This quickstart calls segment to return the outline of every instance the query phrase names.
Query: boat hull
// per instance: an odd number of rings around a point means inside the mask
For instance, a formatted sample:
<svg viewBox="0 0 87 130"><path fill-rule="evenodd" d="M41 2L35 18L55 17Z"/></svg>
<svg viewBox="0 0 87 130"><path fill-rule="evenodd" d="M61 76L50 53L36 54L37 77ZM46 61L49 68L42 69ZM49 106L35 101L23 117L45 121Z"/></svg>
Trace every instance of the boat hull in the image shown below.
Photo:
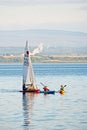
<svg viewBox="0 0 87 130"><path fill-rule="evenodd" d="M49 94L55 94L55 91L40 91L40 93Z"/></svg>
<svg viewBox="0 0 87 130"><path fill-rule="evenodd" d="M36 90L20 90L20 92L27 93L40 93L40 90L38 89Z"/></svg>

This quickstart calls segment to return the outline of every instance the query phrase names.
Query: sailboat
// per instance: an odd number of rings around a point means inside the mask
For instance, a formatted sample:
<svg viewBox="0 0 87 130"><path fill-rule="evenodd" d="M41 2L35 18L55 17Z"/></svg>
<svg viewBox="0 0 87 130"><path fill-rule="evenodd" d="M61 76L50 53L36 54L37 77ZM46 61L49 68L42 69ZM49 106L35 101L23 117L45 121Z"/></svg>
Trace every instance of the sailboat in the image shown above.
<svg viewBox="0 0 87 130"><path fill-rule="evenodd" d="M26 43L24 55L23 71L23 84L21 92L29 92L40 93L40 90L37 88L34 75L33 67L31 61L29 49L28 45L28 41L26 41Z"/></svg>

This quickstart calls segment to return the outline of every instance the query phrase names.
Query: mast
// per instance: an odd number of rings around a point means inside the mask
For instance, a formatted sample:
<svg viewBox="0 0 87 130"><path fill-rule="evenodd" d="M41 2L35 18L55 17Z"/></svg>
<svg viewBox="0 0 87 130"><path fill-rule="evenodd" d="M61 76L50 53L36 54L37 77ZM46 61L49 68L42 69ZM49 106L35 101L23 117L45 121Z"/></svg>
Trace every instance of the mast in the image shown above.
<svg viewBox="0 0 87 130"><path fill-rule="evenodd" d="M23 90L25 90L27 86L28 89L30 85L33 84L33 88L36 89L37 88L36 85L34 75L34 73L31 61L30 54L28 46L28 41L26 41L25 52L24 53L24 57L23 70Z"/></svg>

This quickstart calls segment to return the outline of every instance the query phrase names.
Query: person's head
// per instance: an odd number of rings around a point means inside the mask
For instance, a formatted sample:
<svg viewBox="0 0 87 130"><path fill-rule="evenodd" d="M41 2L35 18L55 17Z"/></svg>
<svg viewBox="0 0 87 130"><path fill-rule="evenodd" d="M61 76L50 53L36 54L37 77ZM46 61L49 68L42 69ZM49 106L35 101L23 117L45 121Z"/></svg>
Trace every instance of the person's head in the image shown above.
<svg viewBox="0 0 87 130"><path fill-rule="evenodd" d="M63 85L60 86L63 87Z"/></svg>

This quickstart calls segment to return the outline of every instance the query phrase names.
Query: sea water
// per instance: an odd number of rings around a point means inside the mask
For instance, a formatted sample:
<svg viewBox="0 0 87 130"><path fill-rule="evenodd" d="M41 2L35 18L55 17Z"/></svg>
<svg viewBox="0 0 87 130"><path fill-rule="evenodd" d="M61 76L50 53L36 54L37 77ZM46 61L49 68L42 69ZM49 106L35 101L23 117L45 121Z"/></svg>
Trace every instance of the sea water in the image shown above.
<svg viewBox="0 0 87 130"><path fill-rule="evenodd" d="M65 89L65 93L66 94L62 95L57 92L53 95L54 94L43 95L45 94L38 94L28 93L24 94L18 91L22 89L22 84L23 66L20 64L1 64L0 67L0 130L86 130L87 128L87 64L33 64L34 71L35 75L35 79L38 87L42 90L43 90L43 85L42 87L41 83L48 86L50 90L53 90L58 91L60 87L61 84L66 85Z"/></svg>

